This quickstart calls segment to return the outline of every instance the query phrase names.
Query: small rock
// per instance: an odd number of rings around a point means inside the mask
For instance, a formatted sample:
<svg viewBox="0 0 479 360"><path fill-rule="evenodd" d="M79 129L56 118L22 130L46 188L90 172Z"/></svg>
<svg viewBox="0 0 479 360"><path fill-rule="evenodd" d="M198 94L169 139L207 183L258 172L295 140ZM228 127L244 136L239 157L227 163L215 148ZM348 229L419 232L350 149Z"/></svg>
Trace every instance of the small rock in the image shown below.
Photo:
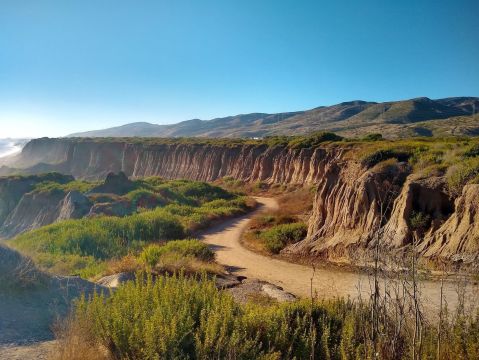
<svg viewBox="0 0 479 360"><path fill-rule="evenodd" d="M116 288L122 284L128 281L131 281L135 279L135 275L132 273L121 272L123 273L120 273L107 276L106 276L98 280L97 283L103 286L110 288Z"/></svg>
<svg viewBox="0 0 479 360"><path fill-rule="evenodd" d="M262 285L261 289L265 294L274 299L275 299L280 302L290 302L296 300L296 298L294 295L283 290L279 287L272 284L267 283Z"/></svg>
<svg viewBox="0 0 479 360"><path fill-rule="evenodd" d="M215 280L216 286L219 289L227 289L235 287L241 284L241 280L237 277L232 275L219 275L221 276L217 276Z"/></svg>

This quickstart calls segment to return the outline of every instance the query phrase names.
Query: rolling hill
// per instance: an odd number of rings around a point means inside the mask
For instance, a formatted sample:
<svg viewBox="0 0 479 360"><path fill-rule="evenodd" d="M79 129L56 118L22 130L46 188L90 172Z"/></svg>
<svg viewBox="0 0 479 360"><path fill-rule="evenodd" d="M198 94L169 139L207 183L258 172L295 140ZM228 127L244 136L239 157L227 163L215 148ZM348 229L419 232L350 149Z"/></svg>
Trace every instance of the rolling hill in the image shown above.
<svg viewBox="0 0 479 360"><path fill-rule="evenodd" d="M378 103L357 100L329 106L322 106L310 110L272 114L262 113L244 114L208 120L194 119L168 125L160 125L143 122L133 123L106 129L72 134L68 137L126 137L130 136L149 137L260 137L278 135L299 135L321 130L332 131L347 136L360 136L373 132L381 132L384 136L392 138L411 136L455 135L479 135L479 116L474 116L479 109L479 97L454 97L434 100L424 97L408 100Z"/></svg>

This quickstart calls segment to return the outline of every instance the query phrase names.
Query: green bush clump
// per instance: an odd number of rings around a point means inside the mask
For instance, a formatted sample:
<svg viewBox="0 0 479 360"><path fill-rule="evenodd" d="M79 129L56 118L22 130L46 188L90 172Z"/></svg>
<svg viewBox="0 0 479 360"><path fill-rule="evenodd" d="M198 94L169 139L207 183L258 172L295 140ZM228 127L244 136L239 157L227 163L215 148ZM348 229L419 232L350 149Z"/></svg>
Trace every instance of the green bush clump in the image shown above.
<svg viewBox="0 0 479 360"><path fill-rule="evenodd" d="M67 339L59 344L68 348L66 354L83 355L86 348L102 351L106 349L105 359L270 359L326 359L345 360L368 359L412 359L413 321L406 313L403 323L399 326L396 312L382 314L376 348L373 342L373 322L371 318L371 306L366 303L340 299L327 301L305 300L282 304L260 304L256 302L243 305L234 302L229 293L217 290L213 281L207 279L206 275L193 277L181 274L170 277L158 276L154 280L142 273L137 273L136 281L126 283L108 296L95 294L91 299L81 299L76 305L74 313L65 332ZM479 355L479 318L477 312L466 313L463 309L454 314L446 313L439 325L441 337L440 354L438 358L438 324L425 322L421 331L421 359L477 359Z"/></svg>
<svg viewBox="0 0 479 360"><path fill-rule="evenodd" d="M479 144L473 144L468 148L464 154L465 157L479 157Z"/></svg>
<svg viewBox="0 0 479 360"><path fill-rule="evenodd" d="M186 239L184 240L178 240L170 241L164 244L152 244L143 249L143 250L139 256L140 260L151 267L155 266L159 261L162 256L168 255L173 253L178 255L181 257L193 257L200 260L208 262L213 261L215 257L214 253L206 244L194 239Z"/></svg>
<svg viewBox="0 0 479 360"><path fill-rule="evenodd" d="M50 225L19 236L13 240L14 246L26 252L60 254L73 254L92 257L103 260L126 255L130 250L138 246L142 242L148 242L181 238L185 236L185 231L179 220L160 209L154 211L141 213L121 218L115 217L107 217L87 218L76 220L70 220L60 223Z"/></svg>
<svg viewBox="0 0 479 360"><path fill-rule="evenodd" d="M45 193L58 192L67 193L71 191L77 191L83 193L87 192L97 185L96 183L77 180L66 182L47 180L36 184L33 191L36 193Z"/></svg>
<svg viewBox="0 0 479 360"><path fill-rule="evenodd" d="M363 141L371 142L374 141L379 141L383 140L383 138L382 134L378 133L372 133L367 135L362 138Z"/></svg>
<svg viewBox="0 0 479 360"><path fill-rule="evenodd" d="M475 183L479 181L479 157L470 157L472 158L467 158L449 167L446 174L448 184L451 192L458 196L461 192L463 187L468 183Z"/></svg>
<svg viewBox="0 0 479 360"><path fill-rule="evenodd" d="M253 304L242 306L236 303L228 293L217 290L213 281L202 278L188 278L182 275L170 277L159 277L153 282L151 278L127 283L109 297L96 295L89 301L82 299L76 306L74 324L82 324L87 328L89 341L100 342L118 359L308 359L314 351L318 358L326 358L324 354L329 354L331 359L339 359L342 351L352 358L364 358L366 350L358 344L365 341L361 331L348 333L348 329L359 327L359 315L363 312L350 302L341 301L320 303L300 302L282 305L264 306ZM345 315L354 309L357 318ZM144 279L146 275L140 274L136 278Z"/></svg>
<svg viewBox="0 0 479 360"><path fill-rule="evenodd" d="M232 199L233 195L220 187L214 186L204 182L194 182L188 181L183 185L178 188L179 192L186 197L192 197L202 202L207 202L218 199Z"/></svg>
<svg viewBox="0 0 479 360"><path fill-rule="evenodd" d="M430 215L420 211L412 211L409 220L412 229L418 231L424 231L429 227L431 223L431 219Z"/></svg>
<svg viewBox="0 0 479 360"><path fill-rule="evenodd" d="M297 242L301 240L306 236L307 232L307 228L306 224L302 223L291 223L287 224L283 224L272 227L266 230L260 234L261 239L262 239L267 250L271 252L276 254L280 252L286 245L291 244Z"/></svg>
<svg viewBox="0 0 479 360"><path fill-rule="evenodd" d="M366 155L361 159L364 166L370 168L379 163L385 160L391 159L395 159L399 161L407 161L411 157L411 153L402 150L392 149L380 149Z"/></svg>
<svg viewBox="0 0 479 360"><path fill-rule="evenodd" d="M288 145L293 148L309 148L316 147L325 142L341 141L344 138L331 132L317 132L303 137L296 137L289 141Z"/></svg>
<svg viewBox="0 0 479 360"><path fill-rule="evenodd" d="M125 195L130 201L132 205L136 208L152 208L165 205L166 201L162 199L159 195L150 190L144 189L136 189Z"/></svg>

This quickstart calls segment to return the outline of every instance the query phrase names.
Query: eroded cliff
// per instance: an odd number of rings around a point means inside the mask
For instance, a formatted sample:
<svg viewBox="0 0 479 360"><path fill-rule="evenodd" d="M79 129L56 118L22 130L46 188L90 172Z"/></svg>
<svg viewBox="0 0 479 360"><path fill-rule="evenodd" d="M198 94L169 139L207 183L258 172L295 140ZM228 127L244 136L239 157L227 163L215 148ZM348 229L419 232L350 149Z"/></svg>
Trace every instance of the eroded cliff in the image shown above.
<svg viewBox="0 0 479 360"><path fill-rule="evenodd" d="M282 146L271 146L260 144L217 145L213 144L185 144L181 143L161 144L135 143L119 140L96 141L92 140L52 139L34 139L24 147L15 164L15 170L3 168L3 174L13 171L32 172L37 173L40 166L42 171L56 171L72 175L76 178L93 180L105 178L108 173L122 171L129 177L159 176L168 179L180 178L203 181L212 181L228 176L249 182L260 181L272 183L314 184L322 175L323 165L341 156L342 149L305 148L299 149Z"/></svg>
<svg viewBox="0 0 479 360"><path fill-rule="evenodd" d="M250 142L187 143L180 141L131 141L124 139L40 139L29 142L15 163L26 172L47 168L85 179L102 179L110 172L123 171L127 176L135 178L158 176L168 179L184 179L208 181L229 177L247 182L261 182L275 184L311 185L317 188L307 238L285 249L286 254L314 256L333 260L346 257L351 260L363 251L368 252L378 240L382 249L393 254L408 251L414 235L420 238L418 248L424 258L435 260L475 262L479 253L478 203L479 191L477 184L463 185L453 191L446 177L445 165L439 165L437 144L407 144L386 143L382 145L333 143L322 146L299 147ZM469 178L460 180L465 183L478 173L476 160L478 144L466 149L458 142L443 143L443 154L451 148L468 164ZM432 173L417 170L414 166L427 169L432 166ZM360 156L362 147L369 151ZM435 152L428 152L431 147Z"/></svg>

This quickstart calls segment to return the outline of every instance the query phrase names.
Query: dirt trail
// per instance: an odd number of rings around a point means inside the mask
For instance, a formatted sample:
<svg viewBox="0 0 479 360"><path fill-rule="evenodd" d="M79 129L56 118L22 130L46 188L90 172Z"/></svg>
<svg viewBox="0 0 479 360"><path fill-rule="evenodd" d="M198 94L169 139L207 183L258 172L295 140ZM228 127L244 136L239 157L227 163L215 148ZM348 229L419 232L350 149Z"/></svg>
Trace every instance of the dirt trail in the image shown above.
<svg viewBox="0 0 479 360"><path fill-rule="evenodd" d="M228 221L211 229L203 234L202 240L211 245L217 255L218 262L229 267L235 274L248 277L261 279L282 287L287 291L301 297L306 297L310 295L312 270L310 267L272 258L255 253L243 247L240 243L240 237L254 213ZM313 281L313 290L321 298L347 297L358 298L360 288L363 299L367 299L370 295L370 280L367 275L344 271L327 269L316 269ZM440 283L431 281L423 281L420 286L425 306L429 311L435 312L439 309L440 293ZM451 282L447 282L444 287L444 295L450 309L457 307L457 286ZM276 200L269 198L255 198L261 206L255 213L264 210L273 210L278 207Z"/></svg>

